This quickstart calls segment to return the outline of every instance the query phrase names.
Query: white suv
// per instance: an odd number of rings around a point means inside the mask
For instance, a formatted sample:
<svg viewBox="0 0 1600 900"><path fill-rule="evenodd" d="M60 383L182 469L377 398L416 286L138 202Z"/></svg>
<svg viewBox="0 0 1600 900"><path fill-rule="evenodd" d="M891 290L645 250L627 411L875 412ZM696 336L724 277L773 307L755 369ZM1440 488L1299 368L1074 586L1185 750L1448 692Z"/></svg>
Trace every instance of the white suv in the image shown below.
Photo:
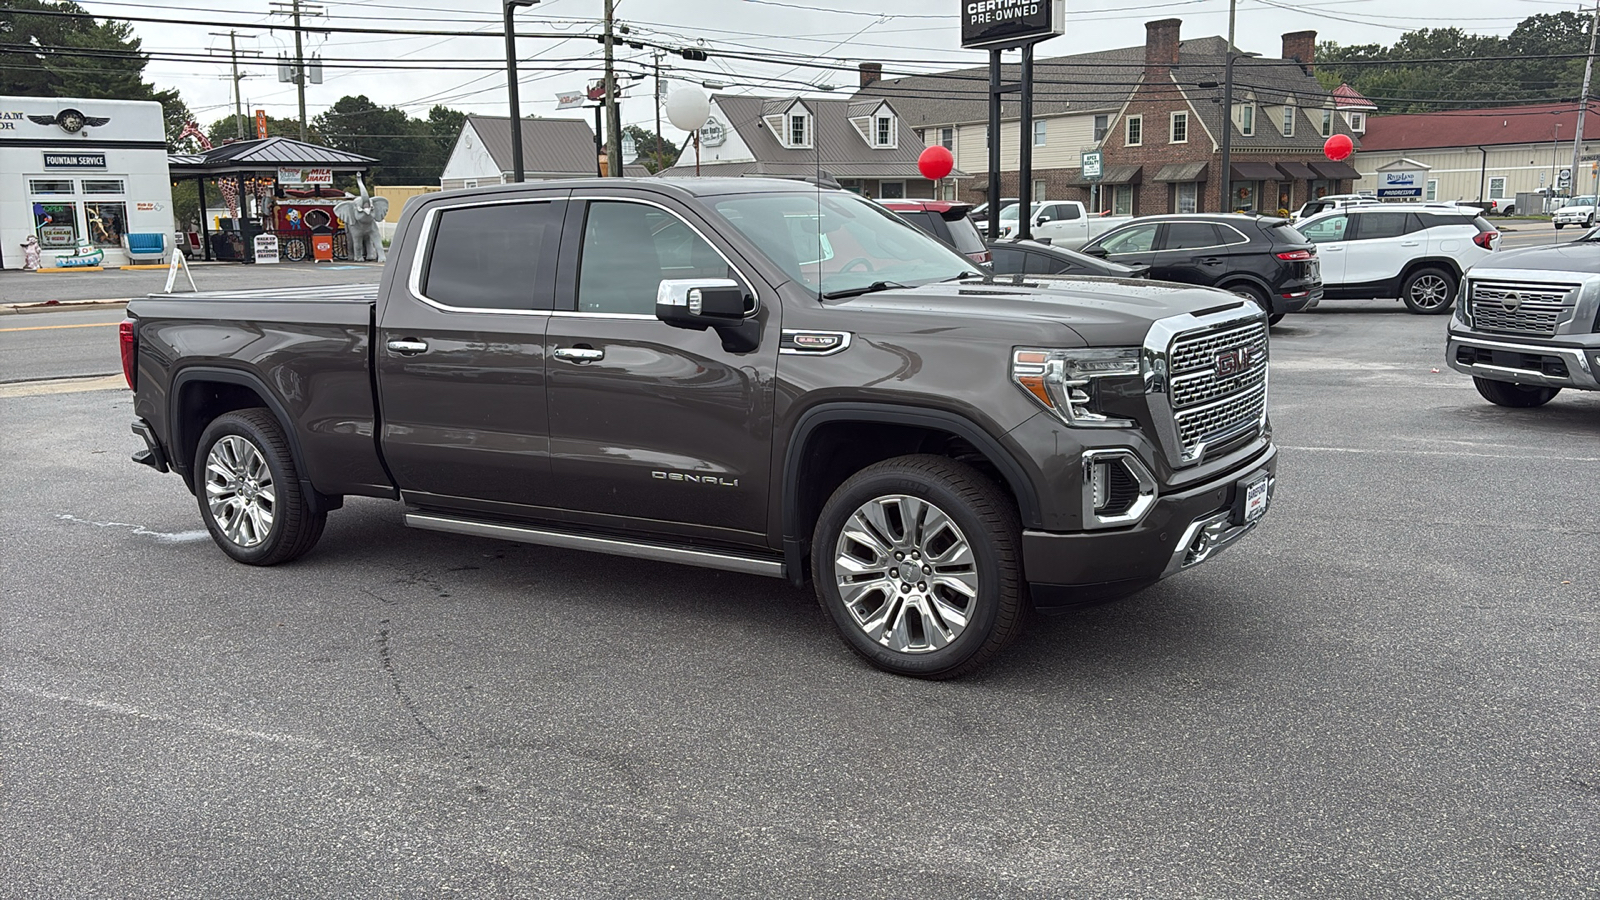
<svg viewBox="0 0 1600 900"><path fill-rule="evenodd" d="M1326 212L1297 223L1295 228L1316 245L1326 298L1400 298L1414 314L1443 314L1451 309L1463 271L1497 249L1500 235L1475 208L1392 204L1379 203Z"/></svg>
<svg viewBox="0 0 1600 900"><path fill-rule="evenodd" d="M1596 222L1596 196L1592 195L1570 197L1553 215L1554 227L1558 230L1568 224L1591 228Z"/></svg>

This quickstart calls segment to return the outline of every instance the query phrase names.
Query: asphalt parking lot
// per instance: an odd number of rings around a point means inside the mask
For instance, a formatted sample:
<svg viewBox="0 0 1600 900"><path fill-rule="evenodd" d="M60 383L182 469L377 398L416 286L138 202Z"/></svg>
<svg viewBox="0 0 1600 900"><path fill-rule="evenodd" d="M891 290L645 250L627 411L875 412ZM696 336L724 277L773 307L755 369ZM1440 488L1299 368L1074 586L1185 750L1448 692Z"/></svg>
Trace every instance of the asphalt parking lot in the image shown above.
<svg viewBox="0 0 1600 900"><path fill-rule="evenodd" d="M128 392L0 385L3 625L0 629L0 883L10 898L292 896L296 897L1573 898L1600 896L1600 532L1596 517L1600 396L1565 393L1542 410L1497 409L1443 363L1445 319L1410 315L1395 301L1330 302L1273 330L1272 416L1282 452L1278 495L1262 527L1216 560L1118 604L1043 620L986 670L951 684L911 681L872 671L843 648L810 596L766 579L404 529L398 504L356 499L331 517L321 545L301 562L267 571L231 564L210 542L179 480L133 465ZM71 314L7 316L0 328L72 323ZM93 372L117 371L114 339L100 369L92 346L75 351ZM7 352L46 332L8 332Z"/></svg>

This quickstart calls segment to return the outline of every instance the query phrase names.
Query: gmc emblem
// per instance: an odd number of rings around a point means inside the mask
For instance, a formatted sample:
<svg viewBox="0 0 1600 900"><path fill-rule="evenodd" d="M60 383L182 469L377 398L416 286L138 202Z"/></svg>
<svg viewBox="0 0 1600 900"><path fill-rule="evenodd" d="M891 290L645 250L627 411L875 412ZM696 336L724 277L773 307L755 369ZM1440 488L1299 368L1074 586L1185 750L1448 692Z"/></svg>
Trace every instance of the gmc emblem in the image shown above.
<svg viewBox="0 0 1600 900"><path fill-rule="evenodd" d="M1224 378L1235 376L1250 368L1254 360L1254 355L1251 347L1241 347L1220 352L1215 359L1215 369L1218 376Z"/></svg>

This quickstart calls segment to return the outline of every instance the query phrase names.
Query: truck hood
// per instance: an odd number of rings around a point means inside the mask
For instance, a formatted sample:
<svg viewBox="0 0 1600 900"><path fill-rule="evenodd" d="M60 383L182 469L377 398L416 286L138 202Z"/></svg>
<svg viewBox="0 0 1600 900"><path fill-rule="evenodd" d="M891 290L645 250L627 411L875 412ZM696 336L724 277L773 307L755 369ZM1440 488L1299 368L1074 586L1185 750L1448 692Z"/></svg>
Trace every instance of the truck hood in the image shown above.
<svg viewBox="0 0 1600 900"><path fill-rule="evenodd" d="M877 292L843 300L828 301L830 306L844 310L946 314L955 319L1016 319L1019 323L1033 321L1067 326L1092 347L1131 346L1141 344L1153 321L1190 312L1196 314L1246 306L1248 302L1222 290L1135 279L1085 278L1055 278L1018 285L969 281L930 284L920 287Z"/></svg>
<svg viewBox="0 0 1600 900"><path fill-rule="evenodd" d="M1600 274L1600 241L1585 241L1581 240L1560 245L1503 251L1499 251L1486 257L1468 271L1472 275L1481 277L1497 270L1529 270L1589 274Z"/></svg>

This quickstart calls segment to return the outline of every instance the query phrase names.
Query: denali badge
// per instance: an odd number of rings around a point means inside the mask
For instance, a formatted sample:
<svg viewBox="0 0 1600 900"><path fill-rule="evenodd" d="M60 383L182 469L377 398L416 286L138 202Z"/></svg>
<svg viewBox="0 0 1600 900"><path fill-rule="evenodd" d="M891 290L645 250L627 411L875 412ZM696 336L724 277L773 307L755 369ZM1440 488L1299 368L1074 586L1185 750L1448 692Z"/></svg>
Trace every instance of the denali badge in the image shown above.
<svg viewBox="0 0 1600 900"><path fill-rule="evenodd" d="M730 479L715 475L703 475L655 470L651 472L651 477L656 480L702 484L721 487L738 488L740 480L736 478Z"/></svg>

